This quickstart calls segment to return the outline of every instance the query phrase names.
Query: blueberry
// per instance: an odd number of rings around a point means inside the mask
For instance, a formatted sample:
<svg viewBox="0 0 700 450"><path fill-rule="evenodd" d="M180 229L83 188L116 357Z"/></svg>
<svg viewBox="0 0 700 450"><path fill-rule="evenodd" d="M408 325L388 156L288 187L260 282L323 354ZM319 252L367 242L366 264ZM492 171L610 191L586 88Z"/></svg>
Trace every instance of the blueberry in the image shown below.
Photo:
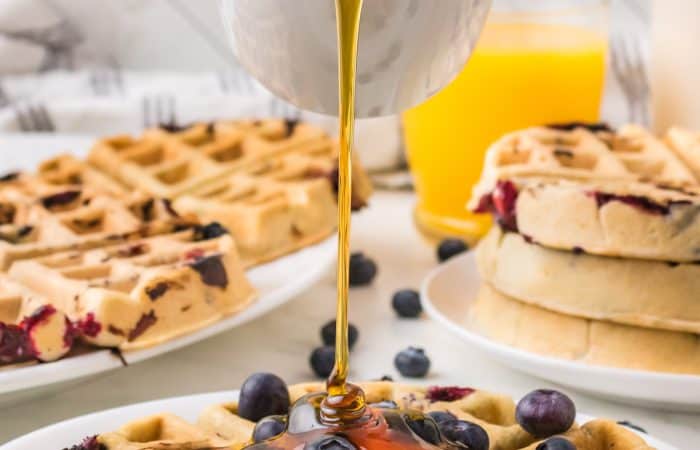
<svg viewBox="0 0 700 450"><path fill-rule="evenodd" d="M314 349L310 357L310 364L315 374L319 377L325 378L329 376L333 369L335 361L335 350L333 346L322 346Z"/></svg>
<svg viewBox="0 0 700 450"><path fill-rule="evenodd" d="M457 420L457 417L451 413L446 411L432 411L427 414L430 417L439 425L446 421Z"/></svg>
<svg viewBox="0 0 700 450"><path fill-rule="evenodd" d="M409 318L417 318L422 312L422 307L419 293L417 291L410 289L404 289L406 290L401 290L395 293L392 298L392 307L400 317Z"/></svg>
<svg viewBox="0 0 700 450"><path fill-rule="evenodd" d="M419 437L430 444L437 445L441 442L440 432L438 426L434 420L427 416L415 416L405 415L404 419L409 428Z"/></svg>
<svg viewBox="0 0 700 450"><path fill-rule="evenodd" d="M576 415L576 408L571 399L558 391L541 389L533 391L521 399L516 408L516 420L527 432L539 438L545 438L565 432L570 429L574 422Z"/></svg>
<svg viewBox="0 0 700 450"><path fill-rule="evenodd" d="M321 335L324 345L329 346L335 346L336 328L336 320L331 320L324 325L321 329ZM351 350L353 348L359 336L358 328L349 322L348 327L348 343Z"/></svg>
<svg viewBox="0 0 700 450"><path fill-rule="evenodd" d="M238 415L246 419L256 422L265 417L273 415L282 415L287 414L290 406L290 396L286 385L283 380L273 374L267 373L256 373L247 378L241 387L238 408Z"/></svg>
<svg viewBox="0 0 700 450"><path fill-rule="evenodd" d="M357 450L357 447L344 437L340 436L328 436L320 439L310 444L304 445L304 450Z"/></svg>
<svg viewBox="0 0 700 450"><path fill-rule="evenodd" d="M564 438L560 437L553 437L539 444L536 448L536 450L577 450L577 447L570 441Z"/></svg>
<svg viewBox="0 0 700 450"><path fill-rule="evenodd" d="M460 420L451 420L440 423L440 430L445 439L456 444L460 444L470 450L489 450L490 444L489 436L481 426L471 422Z"/></svg>
<svg viewBox="0 0 700 450"><path fill-rule="evenodd" d="M279 435L285 431L286 427L286 416L276 415L266 417L259 421L255 426L252 437L254 442L257 443L267 440Z"/></svg>
<svg viewBox="0 0 700 450"><path fill-rule="evenodd" d="M195 240L199 241L204 240L208 240L216 238L229 233L229 230L223 226L218 222L212 222L208 224L203 226L198 226L195 230Z"/></svg>
<svg viewBox="0 0 700 450"><path fill-rule="evenodd" d="M376 275L377 269L375 262L360 252L352 254L350 259L349 274L349 286L361 286L370 284Z"/></svg>
<svg viewBox="0 0 700 450"><path fill-rule="evenodd" d="M392 382L395 380L389 375L384 375L377 381L381 381Z"/></svg>
<svg viewBox="0 0 700 450"><path fill-rule="evenodd" d="M444 262L450 258L466 251L470 248L468 246L462 239L456 239L452 238L443 240L439 245L437 251L437 257L440 262Z"/></svg>
<svg viewBox="0 0 700 450"><path fill-rule="evenodd" d="M395 366L402 376L416 378L422 378L428 373L430 366L430 360L425 354L423 349L411 347L402 351L397 354L394 361Z"/></svg>

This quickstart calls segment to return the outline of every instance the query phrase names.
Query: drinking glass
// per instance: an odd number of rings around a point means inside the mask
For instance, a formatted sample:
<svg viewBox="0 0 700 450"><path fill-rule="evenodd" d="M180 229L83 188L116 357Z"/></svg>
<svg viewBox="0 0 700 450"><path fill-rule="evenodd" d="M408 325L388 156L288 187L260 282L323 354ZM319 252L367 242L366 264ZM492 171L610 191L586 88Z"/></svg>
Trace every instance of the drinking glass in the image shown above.
<svg viewBox="0 0 700 450"><path fill-rule="evenodd" d="M559 122L598 121L604 84L608 45L607 32L608 2L597 0L574 0L496 1L470 61L455 81L434 97L403 115L404 135L409 163L414 177L417 195L414 217L418 228L430 237L458 236L472 241L484 234L491 219L468 212L465 206L470 196L472 186L480 175L484 154L489 145L506 132L530 126Z"/></svg>

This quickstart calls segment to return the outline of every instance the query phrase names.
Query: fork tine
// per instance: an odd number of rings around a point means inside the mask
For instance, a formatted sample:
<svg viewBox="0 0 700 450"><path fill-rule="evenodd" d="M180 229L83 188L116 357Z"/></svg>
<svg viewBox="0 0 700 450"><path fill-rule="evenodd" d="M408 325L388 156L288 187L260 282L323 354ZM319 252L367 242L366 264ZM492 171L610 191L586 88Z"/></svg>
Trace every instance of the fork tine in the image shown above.
<svg viewBox="0 0 700 450"><path fill-rule="evenodd" d="M174 96L170 95L168 97L168 104L169 114L168 123L176 127L177 123L176 104L176 100Z"/></svg>
<svg viewBox="0 0 700 450"><path fill-rule="evenodd" d="M151 107L150 102L151 104L150 99L148 95L147 95L143 97L142 101L142 105L143 127L145 128L149 128L150 126L150 111Z"/></svg>
<svg viewBox="0 0 700 450"><path fill-rule="evenodd" d="M44 131L51 132L55 132L56 128L53 121L50 116L48 110L44 104L40 104L36 106L36 113L44 127Z"/></svg>
<svg viewBox="0 0 700 450"><path fill-rule="evenodd" d="M39 106L28 105L27 110L28 114L34 124L36 131L42 132L51 131L49 125L46 121L44 116Z"/></svg>
<svg viewBox="0 0 700 450"><path fill-rule="evenodd" d="M25 113L22 109L22 105L17 105L14 109L15 115L21 132L26 132L33 131L33 128L31 120Z"/></svg>

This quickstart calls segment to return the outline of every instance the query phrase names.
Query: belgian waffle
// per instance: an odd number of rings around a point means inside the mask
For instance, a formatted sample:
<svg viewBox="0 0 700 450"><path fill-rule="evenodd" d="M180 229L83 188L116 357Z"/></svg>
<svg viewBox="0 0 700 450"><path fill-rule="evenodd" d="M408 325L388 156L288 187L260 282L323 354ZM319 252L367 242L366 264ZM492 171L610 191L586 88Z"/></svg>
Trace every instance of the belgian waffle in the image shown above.
<svg viewBox="0 0 700 450"><path fill-rule="evenodd" d="M480 212L491 212L506 229L519 232L543 245L560 249L582 249L589 253L677 262L690 262L700 259L700 218L700 191L690 169L664 144L639 127L629 125L616 133L599 131L593 132L581 127L568 130L537 128L520 131L505 137L488 149L483 177L475 188L469 207Z"/></svg>
<svg viewBox="0 0 700 450"><path fill-rule="evenodd" d="M85 442L86 449L91 442L95 448L101 444L107 450L155 450L176 449L180 450L237 449L244 447L249 441L255 424L236 415L237 404L233 402L221 405L214 405L203 412L195 425L169 414L163 414L131 422L117 431L100 435ZM510 398L485 391L463 388L457 390L458 394L446 402L433 397L442 388L430 388L382 382L360 383L369 403L392 401L402 408L424 411L448 411L460 419L474 422L482 426L490 436L491 450L534 450L539 444L536 438L524 431L515 421L515 405ZM614 422L606 420L594 420L580 427L575 425L562 435L576 445L577 450L598 450L604 448L614 448L618 450L652 450L640 437ZM294 401L309 393L322 391L325 387L319 383L290 386L290 398Z"/></svg>
<svg viewBox="0 0 700 450"><path fill-rule="evenodd" d="M64 312L58 310L49 303L47 299L31 291L24 286L12 280L5 275L0 275L0 364L21 364L34 361L53 361L66 355L72 348L74 336L74 327Z"/></svg>
<svg viewBox="0 0 700 450"><path fill-rule="evenodd" d="M136 237L142 237L175 231L189 222L173 211L168 200L161 200L136 194L122 197L94 194L87 190L79 188L44 189L36 190L36 185L31 179L25 183L32 186L32 192L27 192L28 188L23 185L0 188L0 269L7 270L14 261L31 258L71 249L88 249L130 240Z"/></svg>
<svg viewBox="0 0 700 450"><path fill-rule="evenodd" d="M480 243L476 252L477 263L483 279L500 291L521 301L564 314L649 328L700 333L700 303L695 300L700 293L700 267L696 264L668 264L664 262L615 258L549 249L535 243L516 233L505 233L497 226Z"/></svg>
<svg viewBox="0 0 700 450"><path fill-rule="evenodd" d="M251 167L262 159L273 158L286 153L323 151L333 147L333 140L321 129L307 124L292 126L281 120L231 122L209 125L199 124L180 130L153 129L148 131L139 139L128 136L118 136L99 141L89 154L88 161L99 169L130 187L166 198L174 198L190 192L222 176Z"/></svg>
<svg viewBox="0 0 700 450"><path fill-rule="evenodd" d="M50 298L52 307L66 315L75 326L77 335L89 343L104 347L118 347L126 351L154 345L192 331L214 322L245 307L253 299L254 291L246 279L231 237L225 234L208 240L203 227L195 227L184 231L88 250L74 250L16 262L8 273L11 278L44 298Z"/></svg>
<svg viewBox="0 0 700 450"><path fill-rule="evenodd" d="M581 127L570 129L560 129L548 127L535 127L508 134L496 142L487 150L481 179L474 188L471 206L475 209L481 197L492 191L499 180L563 179L581 181L602 180L651 182L656 184L695 185L699 182L671 149L647 131L637 125L627 125L616 132L594 131Z"/></svg>
<svg viewBox="0 0 700 450"><path fill-rule="evenodd" d="M204 220L218 220L231 231L246 265L256 264L279 256L318 241L332 234L337 224L335 195L332 183L334 164L328 158L294 154L290 154L273 160L262 161L250 170L229 175L176 200L175 206L178 211L194 214Z"/></svg>
<svg viewBox="0 0 700 450"><path fill-rule="evenodd" d="M700 334L653 329L619 324L612 322L595 320L563 314L520 301L504 294L485 283L480 290L479 295L469 312L471 324L488 338L506 345L547 356L594 365L651 371L700 375Z"/></svg>

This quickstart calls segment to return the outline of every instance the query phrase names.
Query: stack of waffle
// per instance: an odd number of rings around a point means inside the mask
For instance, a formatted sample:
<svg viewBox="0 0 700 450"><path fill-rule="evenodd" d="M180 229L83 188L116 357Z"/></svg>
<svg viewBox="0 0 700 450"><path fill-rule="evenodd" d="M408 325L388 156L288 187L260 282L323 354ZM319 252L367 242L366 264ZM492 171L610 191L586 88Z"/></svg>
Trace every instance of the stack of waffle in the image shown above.
<svg viewBox="0 0 700 450"><path fill-rule="evenodd" d="M195 425L171 414L160 414L126 424L119 430L88 438L81 448L104 448L108 450L183 449L240 449L250 443L255 423L237 415L237 403L213 405L203 412ZM439 388L429 388L396 384L389 382L370 382L360 384L365 393L368 403L393 403L400 408L425 412L440 411L448 412L460 419L470 421L483 427L489 436L491 449L508 450L534 450L542 443L519 426L515 419L515 405L511 398L485 391L459 387L460 394L437 400L430 395L432 391ZM576 425L562 435L580 450L614 449L627 450L652 450L640 437L618 424L607 420L594 420L580 427ZM325 387L320 382L291 386L289 390L292 403L306 394L323 391Z"/></svg>
<svg viewBox="0 0 700 450"><path fill-rule="evenodd" d="M471 209L492 214L497 223L477 248L477 262L485 283L473 310L473 320L490 338L537 353L594 364L655 371L700 374L700 357L700 257L700 137L684 130L670 130L666 144L638 126L626 126L616 132L605 127L576 125L532 128L506 135L488 150L482 178L475 188Z"/></svg>
<svg viewBox="0 0 700 450"><path fill-rule="evenodd" d="M337 149L334 141L317 127L278 120L225 122L184 128L148 130L142 137L119 136L99 140L85 161L62 154L40 164L35 173L13 173L0 177L0 365L56 360L71 352L76 343L130 350L151 346L193 331L247 307L256 294L246 277L244 269L319 241L332 234L336 225L335 185ZM355 207L364 205L371 188L361 167L356 165Z"/></svg>

